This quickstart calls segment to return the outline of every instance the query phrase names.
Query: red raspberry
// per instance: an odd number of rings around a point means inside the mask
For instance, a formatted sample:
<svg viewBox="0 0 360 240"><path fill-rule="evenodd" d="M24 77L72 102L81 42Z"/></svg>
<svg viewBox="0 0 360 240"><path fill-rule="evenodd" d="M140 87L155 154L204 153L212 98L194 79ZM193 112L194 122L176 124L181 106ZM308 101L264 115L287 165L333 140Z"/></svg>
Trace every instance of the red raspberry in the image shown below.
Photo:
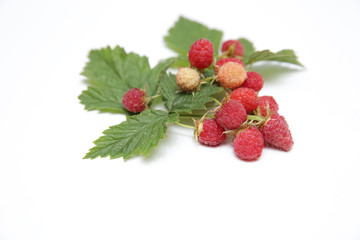
<svg viewBox="0 0 360 240"><path fill-rule="evenodd" d="M259 130L256 127L252 126L240 132L239 132L233 142L233 146L236 154L239 158L245 161L253 161L258 159L261 155L264 146L264 142L263 137Z"/></svg>
<svg viewBox="0 0 360 240"><path fill-rule="evenodd" d="M138 113L141 112L147 108L146 103L147 103L145 97L146 97L146 93L143 91L137 88L132 88L125 93L123 97L122 102L125 108L129 111L134 113Z"/></svg>
<svg viewBox="0 0 360 240"><path fill-rule="evenodd" d="M218 71L220 67L224 64L228 62L235 62L240 63L244 68L244 65L242 61L236 58L225 58L221 59L218 61L217 62L215 66L214 65L215 75L218 75Z"/></svg>
<svg viewBox="0 0 360 240"><path fill-rule="evenodd" d="M242 87L245 87L250 88L257 92L259 92L262 88L264 84L264 81L262 77L259 73L255 72L247 72L247 78L242 85Z"/></svg>
<svg viewBox="0 0 360 240"><path fill-rule="evenodd" d="M265 124L265 125L260 128L260 130L264 138L265 143L270 146L286 151L289 151L292 147L294 143L292 137L288 124L283 116L282 116L277 113L274 113L270 118Z"/></svg>
<svg viewBox="0 0 360 240"><path fill-rule="evenodd" d="M246 111L242 104L235 100L230 100L229 102L222 104L222 105L219 110L217 110L215 114L215 118L218 124L224 128L228 130L232 130L237 128L241 126L240 125L246 121L247 117Z"/></svg>
<svg viewBox="0 0 360 240"><path fill-rule="evenodd" d="M237 40L229 40L225 42L224 42L222 46L222 52L226 52L233 44L234 46L234 50L233 55L239 56L243 56L244 54L244 48L241 42ZM232 56L231 53L230 56Z"/></svg>
<svg viewBox="0 0 360 240"><path fill-rule="evenodd" d="M273 97L271 96L261 96L258 101L259 101L258 107L257 107L256 111L256 115L260 115L265 117L267 114L267 106L269 106L269 110L273 113L277 113L279 109L279 107L277 103Z"/></svg>
<svg viewBox="0 0 360 240"><path fill-rule="evenodd" d="M235 89L232 93L231 92L230 98L236 100L242 104L245 108L247 113L249 114L250 113L257 108L258 104L258 98L257 94L253 89L249 88L241 88L243 87Z"/></svg>
<svg viewBox="0 0 360 240"><path fill-rule="evenodd" d="M247 76L246 71L242 65L236 62L228 62L224 64L220 67L217 77L218 76L217 82L223 87L226 88L233 89L237 88L242 85L242 84L245 80Z"/></svg>
<svg viewBox="0 0 360 240"><path fill-rule="evenodd" d="M188 55L189 63L190 61L191 65L199 69L203 69L208 67L212 64L213 60L213 51L214 53L213 45L209 40L205 39L201 39L199 40L194 42L194 43L190 48Z"/></svg>
<svg viewBox="0 0 360 240"><path fill-rule="evenodd" d="M212 146L216 146L220 144L224 141L226 140L226 134L224 133L225 129L220 126L216 121L217 120L208 118L201 122L196 124L196 134L198 139L201 144Z"/></svg>

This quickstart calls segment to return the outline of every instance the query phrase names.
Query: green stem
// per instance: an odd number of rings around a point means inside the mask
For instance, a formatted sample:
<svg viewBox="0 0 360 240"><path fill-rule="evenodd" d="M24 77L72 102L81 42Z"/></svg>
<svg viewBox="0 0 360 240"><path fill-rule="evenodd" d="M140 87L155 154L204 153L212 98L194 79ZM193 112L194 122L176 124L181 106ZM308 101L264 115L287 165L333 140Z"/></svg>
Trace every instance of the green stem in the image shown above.
<svg viewBox="0 0 360 240"><path fill-rule="evenodd" d="M202 79L202 81L209 81L213 79L214 77L215 76L212 76Z"/></svg>
<svg viewBox="0 0 360 240"><path fill-rule="evenodd" d="M215 101L219 106L223 105L215 98L213 98L214 103Z"/></svg>
<svg viewBox="0 0 360 240"><path fill-rule="evenodd" d="M188 128L195 129L195 127L193 126L187 125L177 122L176 123L177 125Z"/></svg>
<svg viewBox="0 0 360 240"><path fill-rule="evenodd" d="M252 69L253 64L253 62L254 64L253 60L250 64L250 66L248 70L249 73Z"/></svg>
<svg viewBox="0 0 360 240"><path fill-rule="evenodd" d="M263 121L265 118L266 117L254 115L247 115L247 120L248 120Z"/></svg>
<svg viewBox="0 0 360 240"><path fill-rule="evenodd" d="M161 94L159 94L149 97L149 99L153 99L161 96Z"/></svg>
<svg viewBox="0 0 360 240"><path fill-rule="evenodd" d="M181 115L178 117L183 118L200 118L204 115L197 115L193 114L195 115Z"/></svg>

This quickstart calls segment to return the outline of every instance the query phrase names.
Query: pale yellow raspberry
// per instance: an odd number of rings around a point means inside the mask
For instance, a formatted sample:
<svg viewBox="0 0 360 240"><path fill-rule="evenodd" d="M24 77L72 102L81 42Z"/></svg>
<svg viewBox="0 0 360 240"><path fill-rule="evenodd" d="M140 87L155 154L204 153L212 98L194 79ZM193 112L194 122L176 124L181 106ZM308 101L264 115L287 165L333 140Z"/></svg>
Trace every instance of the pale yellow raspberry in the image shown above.
<svg viewBox="0 0 360 240"><path fill-rule="evenodd" d="M234 89L240 87L247 77L247 75L246 71L242 65L236 62L228 62L223 65L219 69L217 82L223 87L225 88Z"/></svg>
<svg viewBox="0 0 360 240"><path fill-rule="evenodd" d="M187 68L181 68L178 72L176 76L176 82L179 87L180 91L191 92L197 89L200 84L200 76L197 71L191 68L185 67Z"/></svg>

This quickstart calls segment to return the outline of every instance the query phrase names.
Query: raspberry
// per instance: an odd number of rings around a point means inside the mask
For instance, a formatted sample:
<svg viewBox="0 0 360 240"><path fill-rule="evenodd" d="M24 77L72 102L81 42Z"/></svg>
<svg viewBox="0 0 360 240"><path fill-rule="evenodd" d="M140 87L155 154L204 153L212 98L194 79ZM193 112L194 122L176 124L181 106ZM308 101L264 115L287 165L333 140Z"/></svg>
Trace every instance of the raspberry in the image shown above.
<svg viewBox="0 0 360 240"><path fill-rule="evenodd" d="M191 65L199 69L203 69L209 67L211 64L213 60L213 51L214 53L213 45L209 40L205 39L201 39L199 40L194 42L194 43L190 48L188 55L189 63L190 61Z"/></svg>
<svg viewBox="0 0 360 240"><path fill-rule="evenodd" d="M260 128L260 130L264 138L265 143L270 146L286 151L289 151L292 147L294 143L292 137L289 127L284 117L278 114L279 113L274 113L270 118L265 124L265 125Z"/></svg>
<svg viewBox="0 0 360 240"><path fill-rule="evenodd" d="M236 58L225 58L221 59L218 61L217 62L215 66L214 65L215 75L218 75L218 71L220 67L224 64L228 62L235 62L240 63L244 68L244 65L242 61Z"/></svg>
<svg viewBox="0 0 360 240"><path fill-rule="evenodd" d="M258 101L259 101L258 106L256 110L256 115L260 115L265 117L267 114L267 106L269 106L269 110L273 113L277 113L279 109L279 107L277 103L273 97L271 96L261 96Z"/></svg>
<svg viewBox="0 0 360 240"><path fill-rule="evenodd" d="M141 90L137 88L132 88L125 93L123 97L122 102L125 108L129 111L134 113L138 113L141 112L147 108L146 103L147 103L145 99L146 95L145 91Z"/></svg>
<svg viewBox="0 0 360 240"><path fill-rule="evenodd" d="M227 88L233 89L237 88L242 85L246 78L247 77L246 72L244 68L240 63L234 62L227 62L220 67L218 74L218 82L222 87Z"/></svg>
<svg viewBox="0 0 360 240"><path fill-rule="evenodd" d="M176 82L179 87L179 88L181 91L190 92L195 90L200 84L200 76L197 71L191 68L181 68L178 72L176 76Z"/></svg>
<svg viewBox="0 0 360 240"><path fill-rule="evenodd" d="M234 56L232 55L238 56L243 56L244 54L244 48L241 42L237 40L229 40L225 42L224 42L222 46L222 52L226 52L232 46L234 46L234 50L233 50L232 54L230 52L229 56Z"/></svg>
<svg viewBox="0 0 360 240"><path fill-rule="evenodd" d="M242 85L242 87L245 87L250 88L257 92L259 92L262 88L264 84L264 81L262 77L259 73L255 72L247 72L247 78Z"/></svg>
<svg viewBox="0 0 360 240"><path fill-rule="evenodd" d="M242 104L238 102L235 100L230 100L229 102L222 104L222 105L219 110L217 110L215 114L215 118L218 124L224 128L228 130L232 130L237 128L241 126L240 125L246 121L247 117L246 111Z"/></svg>
<svg viewBox="0 0 360 240"><path fill-rule="evenodd" d="M240 132L239 132L233 142L233 147L236 154L241 160L248 161L253 161L258 159L261 155L264 146L264 142L263 137L259 130L256 127L252 126Z"/></svg>
<svg viewBox="0 0 360 240"><path fill-rule="evenodd" d="M230 98L236 100L242 104L245 108L247 113L249 114L250 113L257 108L258 104L258 98L257 94L253 89L249 88L245 88L241 87L236 89L231 93Z"/></svg>
<svg viewBox="0 0 360 240"><path fill-rule="evenodd" d="M206 145L212 146L216 146L220 144L224 141L226 140L226 134L224 133L225 129L220 126L216 121L215 119L211 119L209 118L196 124L196 128L195 133L200 143Z"/></svg>

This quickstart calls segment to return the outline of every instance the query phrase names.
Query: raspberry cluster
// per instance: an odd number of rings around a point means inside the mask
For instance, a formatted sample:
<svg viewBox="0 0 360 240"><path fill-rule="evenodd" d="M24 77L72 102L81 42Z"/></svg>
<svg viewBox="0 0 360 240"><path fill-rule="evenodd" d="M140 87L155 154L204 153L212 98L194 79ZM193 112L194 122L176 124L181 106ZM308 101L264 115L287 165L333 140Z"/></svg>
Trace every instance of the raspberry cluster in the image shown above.
<svg viewBox="0 0 360 240"><path fill-rule="evenodd" d="M164 38L167 47L177 55L159 61L155 66L151 67L147 57L133 52L127 52L121 46L109 47L90 51L89 60L82 73L86 78L88 88L79 95L80 102L85 105L85 109L111 113L123 113L127 115L126 120L105 130L100 138L94 142L95 146L83 158L93 159L97 157L122 158L126 159L135 156L147 156L164 139L169 125L177 125L193 129L196 141L203 145L215 147L227 142L232 144L235 156L245 161L254 161L261 156L264 147L271 147L288 152L294 144L288 124L283 116L279 115L279 107L273 96L261 96L265 75L256 71L257 63L269 61L302 66L293 50L285 49L275 52L268 50L258 50L251 41L246 38L232 39L225 41L221 39L223 35L222 31L211 28L181 16Z"/></svg>
<svg viewBox="0 0 360 240"><path fill-rule="evenodd" d="M292 137L288 124L283 116L278 113L278 105L272 96L264 96L258 97L256 92L248 91L254 89L239 87L231 93L238 91L250 92L250 94L244 94L239 98L232 98L232 94L225 97L221 105L213 111L209 111L214 115L206 114L203 118L196 122L195 135L201 144L212 146L217 146L223 143L228 136L233 138L233 147L236 154L239 158L245 161L253 161L258 159L261 155L264 146L270 147L285 151L289 151L292 147L294 143ZM252 110L248 111L247 105L251 105ZM255 99L253 94L255 92Z"/></svg>
<svg viewBox="0 0 360 240"><path fill-rule="evenodd" d="M294 144L290 130L285 118L278 113L279 107L273 96L259 96L259 91L263 88L264 82L263 78L259 73L246 70L242 61L244 53L244 48L241 42L236 40L229 40L223 43L221 55L214 57L214 50L213 45L208 39L201 39L194 42L188 53L188 59L191 66L178 69L176 76L176 83L178 86L178 92L193 93L197 91L201 91L201 84L217 84L223 87L225 94L221 103L217 100L219 106L211 109L207 112L199 119L195 120L195 138L202 144L209 146L217 146L223 143L229 137L233 138L232 143L236 156L245 161L252 161L256 160L261 156L264 145L285 151L289 151ZM128 91L123 98L123 104L126 109L131 112L136 113L140 112L147 108L148 99L145 91L134 88ZM205 69L212 69L214 73L213 76L207 77L204 76Z"/></svg>
<svg viewBox="0 0 360 240"><path fill-rule="evenodd" d="M195 91L202 82L198 80L204 68L209 68L213 62L214 76L212 79L225 89L226 93L220 106L207 112L200 120L195 121L195 137L202 144L210 146L218 146L224 142L228 136L233 138L232 144L236 155L241 159L245 161L252 161L256 160L261 156L264 145L285 151L289 151L294 144L290 130L285 118L278 113L279 107L273 96L259 96L259 91L263 88L264 82L262 77L259 73L246 70L242 61L244 53L244 49L240 41L234 40L229 40L223 43L222 48L222 54L219 59L214 58L212 46L211 42L205 39L200 39L191 46L188 56L191 65L198 74L187 74L187 80L182 83L178 80L183 75L184 69L180 69L177 75L177 82L180 90ZM194 86L191 89L185 86ZM197 84L189 84L193 82Z"/></svg>

